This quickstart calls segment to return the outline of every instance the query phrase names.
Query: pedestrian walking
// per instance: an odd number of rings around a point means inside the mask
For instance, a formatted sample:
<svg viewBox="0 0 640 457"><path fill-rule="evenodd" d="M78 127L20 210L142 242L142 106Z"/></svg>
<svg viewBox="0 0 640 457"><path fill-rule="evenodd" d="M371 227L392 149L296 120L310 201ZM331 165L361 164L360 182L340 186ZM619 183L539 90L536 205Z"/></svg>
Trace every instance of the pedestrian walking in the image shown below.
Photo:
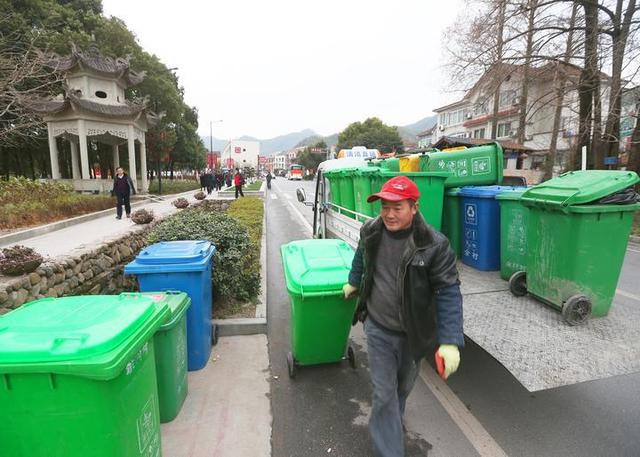
<svg viewBox="0 0 640 457"><path fill-rule="evenodd" d="M231 187L232 183L232 179L231 174L229 171L226 175L226 185L227 187Z"/></svg>
<svg viewBox="0 0 640 457"><path fill-rule="evenodd" d="M205 172L203 171L201 171L199 177L200 187L200 191L204 191L206 187L205 176Z"/></svg>
<svg viewBox="0 0 640 457"><path fill-rule="evenodd" d="M111 194L117 198L117 214L116 219L122 219L122 207L124 206L126 217L130 218L131 211L130 200L130 196L136 194L133 182L129 176L124 172L123 168L119 167L116 170L113 187Z"/></svg>
<svg viewBox="0 0 640 457"><path fill-rule="evenodd" d="M237 167L236 169L236 173L234 177L235 193L235 198L237 199L239 195L243 197L244 197L242 187L244 183L244 178L240 172L240 171Z"/></svg>
<svg viewBox="0 0 640 457"><path fill-rule="evenodd" d="M210 195L213 189L214 184L212 172L209 168L204 175L205 177L204 182L206 189L208 195Z"/></svg>
<svg viewBox="0 0 640 457"><path fill-rule="evenodd" d="M268 172L266 176L267 188L270 189L271 189L271 184L272 176L270 172Z"/></svg>
<svg viewBox="0 0 640 457"><path fill-rule="evenodd" d="M354 322L362 321L367 339L369 367L372 385L372 409L369 422L369 430L375 455L381 457L404 457L403 416L407 399L414 385L421 358L435 356L440 376L445 379L456 371L460 362L459 347L464 346L462 302L455 256L446 237L425 222L418 210L419 191L414 182L403 175L391 179L383 185L380 192L370 195L367 201L381 200L380 216L366 222L360 230L360 241L354 257L348 283L343 286L343 295L347 298L360 291Z"/></svg>

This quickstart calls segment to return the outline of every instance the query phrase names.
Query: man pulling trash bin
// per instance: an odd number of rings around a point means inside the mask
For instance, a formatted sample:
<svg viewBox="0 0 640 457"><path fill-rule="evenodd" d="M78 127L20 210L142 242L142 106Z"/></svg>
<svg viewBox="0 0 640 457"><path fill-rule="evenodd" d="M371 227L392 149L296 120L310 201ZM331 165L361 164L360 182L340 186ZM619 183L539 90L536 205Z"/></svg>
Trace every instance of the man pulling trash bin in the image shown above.
<svg viewBox="0 0 640 457"><path fill-rule="evenodd" d="M373 391L372 406L369 428L375 455L382 457L404 457L403 416L407 397L413 388L421 358L435 356L439 374L445 379L457 370L460 358L459 349L464 344L463 331L462 300L455 257L446 237L428 225L418 211L417 201L420 195L416 184L405 176L396 176L385 183L379 192L368 197L368 203L380 199L382 203L380 215L364 224L360 232L360 241L354 257L348 283L342 287L346 299L360 290L354 322L362 321L367 338L368 358Z"/></svg>

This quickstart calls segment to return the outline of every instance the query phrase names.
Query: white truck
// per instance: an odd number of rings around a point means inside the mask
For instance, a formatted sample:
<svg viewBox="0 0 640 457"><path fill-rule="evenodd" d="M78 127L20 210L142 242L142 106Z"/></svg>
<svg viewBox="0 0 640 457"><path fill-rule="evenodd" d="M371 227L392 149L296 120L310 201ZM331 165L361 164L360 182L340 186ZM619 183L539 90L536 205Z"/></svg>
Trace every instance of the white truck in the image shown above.
<svg viewBox="0 0 640 457"><path fill-rule="evenodd" d="M637 330L640 326L640 307L630 301L616 298L614 305L615 310L606 317L590 320L588 325L570 328L557 311L530 297L515 297L509 291L508 283L500 278L498 272L479 271L458 262L464 300L465 335L494 357L530 392L640 371L640 341ZM341 238L355 249L358 243L360 226L371 217L331 204L328 184L324 173L330 170L368 165L365 159L344 158L325 161L318 168L313 201L307 201L304 189L297 189L297 200L313 209L313 238ZM346 215L355 215L355 219Z"/></svg>

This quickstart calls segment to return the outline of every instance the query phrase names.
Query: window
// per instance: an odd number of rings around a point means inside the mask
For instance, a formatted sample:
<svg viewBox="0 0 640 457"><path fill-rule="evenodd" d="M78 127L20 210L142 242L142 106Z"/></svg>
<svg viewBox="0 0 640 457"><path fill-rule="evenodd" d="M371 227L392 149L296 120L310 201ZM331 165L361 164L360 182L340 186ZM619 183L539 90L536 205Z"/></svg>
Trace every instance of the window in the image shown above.
<svg viewBox="0 0 640 457"><path fill-rule="evenodd" d="M497 127L497 138L506 137L510 136L511 128L511 122L508 122L504 123L499 123Z"/></svg>
<svg viewBox="0 0 640 457"><path fill-rule="evenodd" d="M499 102L499 106L502 107L506 107L511 106L515 103L516 99L516 94L515 90L506 90L500 92Z"/></svg>
<svg viewBox="0 0 640 457"><path fill-rule="evenodd" d="M107 98L107 94L103 91L97 91L96 90L95 95L98 98L105 99Z"/></svg>
<svg viewBox="0 0 640 457"><path fill-rule="evenodd" d="M446 126L456 125L464 123L466 111L465 109L460 109L455 111L444 113L441 116L441 123Z"/></svg>
<svg viewBox="0 0 640 457"><path fill-rule="evenodd" d="M473 131L473 138L482 139L486 138L485 137L485 128L481 128Z"/></svg>
<svg viewBox="0 0 640 457"><path fill-rule="evenodd" d="M477 116L483 115L488 113L488 111L486 105L486 101L484 101L478 103L474 105L473 112L474 115Z"/></svg>

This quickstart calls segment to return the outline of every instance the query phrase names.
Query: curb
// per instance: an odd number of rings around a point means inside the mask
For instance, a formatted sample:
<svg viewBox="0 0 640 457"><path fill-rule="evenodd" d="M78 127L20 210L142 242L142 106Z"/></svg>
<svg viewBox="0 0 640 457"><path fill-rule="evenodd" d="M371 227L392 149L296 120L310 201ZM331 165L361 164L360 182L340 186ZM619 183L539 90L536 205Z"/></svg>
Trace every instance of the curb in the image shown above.
<svg viewBox="0 0 640 457"><path fill-rule="evenodd" d="M266 257L266 240L267 236L266 219L266 207L263 212L263 228L261 240L260 258L261 266L261 277L260 292L258 296L258 303L256 310L255 318L235 318L215 320L212 322L217 328L218 336L238 336L260 334L267 334L267 280ZM263 208L266 205L263 199Z"/></svg>
<svg viewBox="0 0 640 457"><path fill-rule="evenodd" d="M44 225L23 230L11 233L0 237L0 246L9 244L25 240L50 233L59 230L101 217L115 211L115 207L92 213L83 214L83 215L54 222ZM192 191L163 196L167 198L161 198L161 196L153 196L148 195L142 200L130 203L132 208L151 203L157 203L159 197L163 201L167 199L192 193Z"/></svg>
<svg viewBox="0 0 640 457"><path fill-rule="evenodd" d="M629 239L629 243L638 246L640 246L640 236L630 235Z"/></svg>

